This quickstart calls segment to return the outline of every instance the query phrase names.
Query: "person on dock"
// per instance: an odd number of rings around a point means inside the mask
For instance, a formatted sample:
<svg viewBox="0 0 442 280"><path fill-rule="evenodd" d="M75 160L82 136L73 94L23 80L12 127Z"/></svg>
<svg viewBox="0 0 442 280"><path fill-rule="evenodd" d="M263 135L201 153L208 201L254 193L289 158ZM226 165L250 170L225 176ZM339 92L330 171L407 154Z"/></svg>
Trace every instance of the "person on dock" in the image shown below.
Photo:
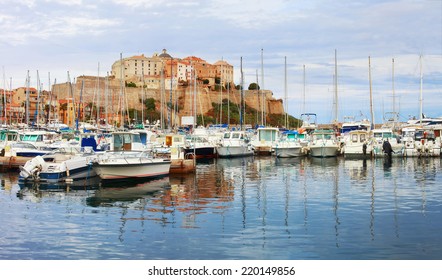
<svg viewBox="0 0 442 280"><path fill-rule="evenodd" d="M392 149L391 145L388 140L388 139L383 142L383 150L386 155L388 155L389 158L391 158L393 150Z"/></svg>

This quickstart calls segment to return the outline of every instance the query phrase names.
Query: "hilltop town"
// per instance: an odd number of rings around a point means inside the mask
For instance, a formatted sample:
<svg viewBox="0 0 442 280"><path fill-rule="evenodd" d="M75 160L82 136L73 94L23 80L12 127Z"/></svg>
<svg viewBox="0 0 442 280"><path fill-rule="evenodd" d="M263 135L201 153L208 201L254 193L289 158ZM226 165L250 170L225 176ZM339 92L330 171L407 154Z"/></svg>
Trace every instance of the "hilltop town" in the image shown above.
<svg viewBox="0 0 442 280"><path fill-rule="evenodd" d="M29 87L22 87L10 91L2 90L2 104L6 102L6 106L2 110L2 121L8 123L45 123L57 120L72 127L76 121L93 121L105 120L112 125L122 122L121 116L126 115L124 122L154 122L162 119L165 125L180 126L182 116L193 116L196 112L203 124L214 123L238 124L237 114L226 111L231 107L233 111L237 112L243 94L245 107L248 108L249 117L245 116L245 122L254 125L259 123L262 118L257 115L265 113L266 118L284 114L282 99L274 99L272 91L259 89L259 85L254 84L242 86L234 84L234 67L227 62L222 60L211 64L200 58L193 56L182 58L173 58L164 48L161 54L155 53L149 57L143 54L125 58L121 57L113 63L111 71L105 76L81 76L74 78L72 82L59 83L52 85L51 91L43 91Z"/></svg>

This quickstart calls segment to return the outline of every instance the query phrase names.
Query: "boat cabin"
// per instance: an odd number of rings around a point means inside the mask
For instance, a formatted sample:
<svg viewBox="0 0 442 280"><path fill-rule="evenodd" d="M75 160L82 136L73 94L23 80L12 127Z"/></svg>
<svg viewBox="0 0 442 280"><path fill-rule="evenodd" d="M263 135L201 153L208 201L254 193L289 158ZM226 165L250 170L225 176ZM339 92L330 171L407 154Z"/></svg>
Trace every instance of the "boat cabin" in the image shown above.
<svg viewBox="0 0 442 280"><path fill-rule="evenodd" d="M128 131L120 132L114 132L113 131L111 140L110 149L112 151L140 151L145 150L145 146L142 143L139 133Z"/></svg>

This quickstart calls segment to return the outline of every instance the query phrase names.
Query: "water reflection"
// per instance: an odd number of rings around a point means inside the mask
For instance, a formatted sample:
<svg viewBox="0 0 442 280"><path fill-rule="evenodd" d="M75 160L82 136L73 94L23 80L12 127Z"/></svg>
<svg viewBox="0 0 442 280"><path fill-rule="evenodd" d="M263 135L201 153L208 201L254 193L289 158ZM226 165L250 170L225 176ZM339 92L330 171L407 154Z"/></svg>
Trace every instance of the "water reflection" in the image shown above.
<svg viewBox="0 0 442 280"><path fill-rule="evenodd" d="M68 252L79 258L86 258L79 248L86 249L92 235L105 244L96 253L98 257L115 256L104 252L108 247L118 251L117 258L212 259L381 259L389 258L406 259L442 258L441 238L439 233L442 228L440 217L442 202L442 188L438 183L441 179L441 160L437 158L393 158L389 163L383 158L360 160L336 158L300 158L248 157L231 159L216 159L199 161L196 172L186 175L169 176L153 180L124 183L119 185L90 181L80 181L73 184L52 186L42 185L17 186L14 175L2 174L0 199L17 190L14 203L0 205L3 212L9 207L16 207L14 212L25 213L8 218L0 228L10 240L14 233L6 229L17 222L33 229L30 239L42 240L40 225L48 226L47 219L34 221L33 216L52 217L52 222L69 225L68 229L81 229L89 234L75 235L74 231L67 231L78 240L72 245L78 252L60 250L61 257ZM68 233L59 243L70 242ZM2 247L5 256L13 253Z"/></svg>
<svg viewBox="0 0 442 280"><path fill-rule="evenodd" d="M132 185L127 185L127 183L123 183L119 186L114 183L107 185L100 184L98 188L94 193L94 195L87 198L87 205L94 207L105 206L107 207L112 206L124 206L124 204L131 203L136 201L140 203L139 208L145 208L144 202L148 199L154 196L170 187L169 176L157 179L153 179ZM119 204L119 202L123 202L123 204Z"/></svg>

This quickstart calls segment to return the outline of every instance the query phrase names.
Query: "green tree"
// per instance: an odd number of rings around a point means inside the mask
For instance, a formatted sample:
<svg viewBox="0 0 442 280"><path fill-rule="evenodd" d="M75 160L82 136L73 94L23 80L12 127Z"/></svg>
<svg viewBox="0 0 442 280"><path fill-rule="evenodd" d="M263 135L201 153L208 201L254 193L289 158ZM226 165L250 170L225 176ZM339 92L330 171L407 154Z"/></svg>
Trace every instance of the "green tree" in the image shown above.
<svg viewBox="0 0 442 280"><path fill-rule="evenodd" d="M147 111L155 111L155 99L153 98L149 98L145 100L145 107Z"/></svg>
<svg viewBox="0 0 442 280"><path fill-rule="evenodd" d="M258 84L256 83L251 83L248 88L248 90L259 90L260 88Z"/></svg>

